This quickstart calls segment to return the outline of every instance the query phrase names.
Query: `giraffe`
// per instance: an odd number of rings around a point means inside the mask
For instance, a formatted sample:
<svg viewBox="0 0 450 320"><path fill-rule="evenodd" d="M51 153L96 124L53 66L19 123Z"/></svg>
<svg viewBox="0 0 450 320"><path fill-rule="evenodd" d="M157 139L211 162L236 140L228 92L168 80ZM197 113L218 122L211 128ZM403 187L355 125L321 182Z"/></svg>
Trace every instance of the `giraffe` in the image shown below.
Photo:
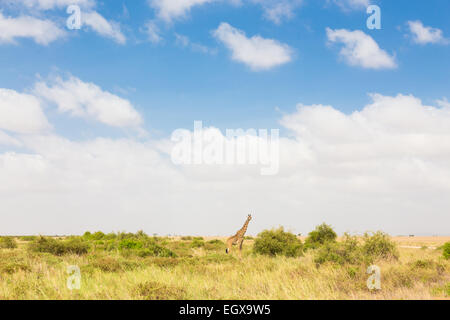
<svg viewBox="0 0 450 320"><path fill-rule="evenodd" d="M228 238L226 244L227 245L226 252L227 254L231 252L232 245L238 244L239 248L239 255L241 258L242 246L244 240L244 236L247 230L248 226L249 223L252 218L251 214L249 214L242 228L234 235Z"/></svg>

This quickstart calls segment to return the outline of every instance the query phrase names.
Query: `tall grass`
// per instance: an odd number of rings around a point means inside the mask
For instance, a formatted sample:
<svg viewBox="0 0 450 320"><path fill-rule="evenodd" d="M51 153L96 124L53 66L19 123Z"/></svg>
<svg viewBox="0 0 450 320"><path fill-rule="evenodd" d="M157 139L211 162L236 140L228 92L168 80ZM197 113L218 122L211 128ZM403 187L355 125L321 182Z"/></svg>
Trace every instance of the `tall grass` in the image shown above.
<svg viewBox="0 0 450 320"><path fill-rule="evenodd" d="M89 244L87 253L79 254L68 252L58 255L59 251L27 249L29 244L19 240L17 249L0 249L0 299L428 299L449 297L450 261L442 257L442 251L398 248L398 259L388 259L381 255L372 262L380 266L382 277L381 290L372 291L367 288L366 264L357 262L343 263L328 261L317 266L316 259L321 249L310 249L300 257L272 256L253 253L254 241L245 240L242 260L234 255L225 255L223 241L205 241L202 247L191 247L192 240L158 239L154 242L177 253L177 257L139 256L134 254L124 255L118 247L110 250L94 245L97 241L112 241L106 240L76 240ZM67 268L70 264L81 267L81 290L69 290L66 285L68 277ZM336 242L349 247L356 246L364 256L364 238L350 237ZM68 243L70 239L54 240L60 243ZM114 241L120 241L118 237Z"/></svg>

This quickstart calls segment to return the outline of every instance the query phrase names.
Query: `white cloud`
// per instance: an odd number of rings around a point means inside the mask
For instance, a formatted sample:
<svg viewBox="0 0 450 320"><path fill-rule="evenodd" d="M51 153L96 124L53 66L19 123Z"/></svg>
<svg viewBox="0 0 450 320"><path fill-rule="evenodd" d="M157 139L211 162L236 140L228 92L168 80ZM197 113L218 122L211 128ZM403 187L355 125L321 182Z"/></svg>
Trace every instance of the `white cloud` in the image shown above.
<svg viewBox="0 0 450 320"><path fill-rule="evenodd" d="M50 126L42 110L39 100L35 97L31 95L17 92L13 90L0 88L0 129L6 130L19 133L35 133L49 129ZM2 134L2 140L6 142L7 138L6 135Z"/></svg>
<svg viewBox="0 0 450 320"><path fill-rule="evenodd" d="M150 6L154 8L157 12L157 17L170 23L174 19L178 18L182 18L186 16L190 11L192 7L197 6L204 5L202 4L210 3L217 0L149 0Z"/></svg>
<svg viewBox="0 0 450 320"><path fill-rule="evenodd" d="M450 102L446 99L448 98L443 98L445 99L439 100L436 101L439 106L443 108L450 109Z"/></svg>
<svg viewBox="0 0 450 320"><path fill-rule="evenodd" d="M4 132L0 130L0 146L12 146L19 147L22 145L20 141L12 137Z"/></svg>
<svg viewBox="0 0 450 320"><path fill-rule="evenodd" d="M0 11L0 43L15 43L16 38L32 38L37 44L46 45L58 39L63 37L66 33L50 20L43 20L28 16L22 16L14 18L12 17L5 17Z"/></svg>
<svg viewBox="0 0 450 320"><path fill-rule="evenodd" d="M175 33L176 44L182 47L187 47L189 45L190 41L188 37L186 36Z"/></svg>
<svg viewBox="0 0 450 320"><path fill-rule="evenodd" d="M245 2L240 0L148 0L149 5L156 10L158 18L167 22L171 22L174 20L184 18L189 14L192 8L201 6L206 4L222 2L223 3L228 3L234 6L240 6ZM250 0L249 2L259 5L263 8L265 18L279 25L283 20L292 18L296 9L303 3L303 0Z"/></svg>
<svg viewBox="0 0 450 320"><path fill-rule="evenodd" d="M109 21L105 19L102 15L95 11L89 11L87 12L82 12L81 17L83 25L87 25L88 26L97 33L104 37L108 37L114 40L120 44L126 44L126 39L125 35L121 31L119 23Z"/></svg>
<svg viewBox="0 0 450 320"><path fill-rule="evenodd" d="M57 8L65 8L71 5L77 5L83 8L93 8L96 4L96 0L14 0L14 4L21 4L29 8L41 10L49 10Z"/></svg>
<svg viewBox="0 0 450 320"><path fill-rule="evenodd" d="M176 45L177 45L184 48L190 48L192 51L207 54L216 54L217 52L218 51L214 48L210 48L204 45L197 43L193 42L186 36L175 33L175 41Z"/></svg>
<svg viewBox="0 0 450 320"><path fill-rule="evenodd" d="M248 233L255 234L265 228L283 225L294 231L305 233L323 221L332 224L339 232L350 231L382 230L395 234L447 234L450 216L448 215L450 183L450 109L427 106L413 96L398 95L393 97L376 94L371 96L373 101L360 110L346 115L331 106L316 105L310 106L300 105L297 111L282 118L281 123L292 135L280 140L280 172L278 176L264 177L259 174L259 168L253 169L249 166L174 166L167 155L171 149L170 143L165 140L138 141L132 138L111 139L99 138L83 141L74 141L55 135L17 135L26 152L0 151L0 198L2 205L2 218L6 223L0 225L0 234L70 234L99 229L110 231L144 229L147 233L172 234L227 234L233 231L237 222L252 211L254 217Z"/></svg>
<svg viewBox="0 0 450 320"><path fill-rule="evenodd" d="M442 30L436 28L428 27L424 26L421 21L408 21L407 23L409 27L411 33L413 37L413 41L418 44L422 44L422 45L430 43L436 44L438 43L442 44L446 44L450 43L448 39L444 38Z"/></svg>
<svg viewBox="0 0 450 320"><path fill-rule="evenodd" d="M391 69L397 67L394 57L390 56L387 52L381 49L373 38L359 30L351 31L344 29L333 30L327 27L326 31L329 43L342 43L343 47L340 52L341 57L344 58L347 63L353 66L358 66L370 69Z"/></svg>
<svg viewBox="0 0 450 320"><path fill-rule="evenodd" d="M331 0L332 1L342 9L347 11L350 10L359 10L366 9L370 4L370 0ZM327 1L331 1L329 0L327 0Z"/></svg>
<svg viewBox="0 0 450 320"><path fill-rule="evenodd" d="M244 32L231 26L227 23L221 23L218 28L212 34L225 45L231 51L233 60L246 64L254 71L267 70L289 62L292 60L292 49L287 45L279 42L273 39L265 39L258 35L248 38Z"/></svg>
<svg viewBox="0 0 450 320"><path fill-rule="evenodd" d="M96 11L92 10L96 5L96 0L19 0L11 3L6 2L14 7L18 7L22 12L23 8L28 9L33 16L36 10L44 11L55 9L65 9L71 5L77 5L81 7L81 22L95 32L104 37L110 38L120 44L126 44L126 37L122 32L119 23L113 21L109 21ZM17 37L30 37L34 38L36 42L43 44L47 44L66 34L64 30L60 29L56 24L49 20L42 20L29 16L17 18L11 18L7 21L2 23L2 17L0 11L0 31L2 30L2 24L4 24L8 30L3 36L7 39ZM2 36L0 32L0 41L2 40Z"/></svg>
<svg viewBox="0 0 450 320"><path fill-rule="evenodd" d="M103 90L93 83L86 83L75 77L71 77L65 81L58 77L51 85L44 82L40 82L35 85L34 94L52 103L56 104L60 112L67 112L74 116L79 117L92 118L107 125L121 127L138 127L142 124L142 119L140 115L134 108L129 101L120 97Z"/></svg>
<svg viewBox="0 0 450 320"><path fill-rule="evenodd" d="M276 24L280 24L284 19L289 20L294 16L294 12L303 2L303 0L251 0L255 3L261 5L264 11L264 17L269 20Z"/></svg>
<svg viewBox="0 0 450 320"><path fill-rule="evenodd" d="M159 28L154 21L148 21L145 25L143 31L145 33L146 33L148 40L149 41L154 44L160 43L163 39L161 35L160 34L160 30Z"/></svg>

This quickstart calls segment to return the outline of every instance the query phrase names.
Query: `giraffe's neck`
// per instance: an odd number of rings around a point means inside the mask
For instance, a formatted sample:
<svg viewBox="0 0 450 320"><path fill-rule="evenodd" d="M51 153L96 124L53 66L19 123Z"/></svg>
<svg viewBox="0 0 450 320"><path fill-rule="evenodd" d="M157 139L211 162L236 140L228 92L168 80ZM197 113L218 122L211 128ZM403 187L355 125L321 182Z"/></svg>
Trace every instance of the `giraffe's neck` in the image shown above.
<svg viewBox="0 0 450 320"><path fill-rule="evenodd" d="M250 221L250 220L248 217L247 219L243 226L237 233L237 234L239 237L243 237L248 227L248 225Z"/></svg>

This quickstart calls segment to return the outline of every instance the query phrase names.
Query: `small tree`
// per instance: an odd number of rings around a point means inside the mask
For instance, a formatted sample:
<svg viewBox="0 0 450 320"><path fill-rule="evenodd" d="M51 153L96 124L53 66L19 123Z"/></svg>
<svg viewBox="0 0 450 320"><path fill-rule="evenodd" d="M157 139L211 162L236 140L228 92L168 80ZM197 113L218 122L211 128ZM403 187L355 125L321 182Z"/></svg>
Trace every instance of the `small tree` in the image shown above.
<svg viewBox="0 0 450 320"><path fill-rule="evenodd" d="M364 233L364 240L363 251L365 255L373 257L375 259L379 258L386 259L398 259L399 254L397 248L396 244L392 241L389 235L380 231L373 233Z"/></svg>
<svg viewBox="0 0 450 320"><path fill-rule="evenodd" d="M337 235L330 225L324 223L318 226L317 226L315 230L311 231L308 235L307 239L305 241L305 248L317 248L324 244L328 242L332 242L336 241Z"/></svg>
<svg viewBox="0 0 450 320"><path fill-rule="evenodd" d="M302 255L303 249L303 245L301 241L293 234L289 232L285 232L283 228L281 227L277 229L265 230L259 234L255 240L253 250L255 253L272 256L283 255L289 257L297 257Z"/></svg>

